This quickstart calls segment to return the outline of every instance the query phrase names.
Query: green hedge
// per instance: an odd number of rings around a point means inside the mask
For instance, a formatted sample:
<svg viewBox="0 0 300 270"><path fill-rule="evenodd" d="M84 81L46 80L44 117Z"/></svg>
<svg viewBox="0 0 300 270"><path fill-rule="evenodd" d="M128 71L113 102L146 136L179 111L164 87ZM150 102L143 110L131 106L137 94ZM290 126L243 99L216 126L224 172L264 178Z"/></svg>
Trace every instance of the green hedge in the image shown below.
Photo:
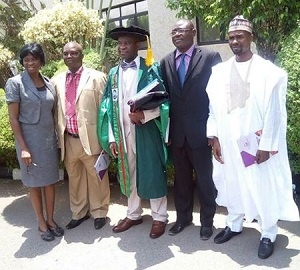
<svg viewBox="0 0 300 270"><path fill-rule="evenodd" d="M288 81L287 104L288 122L287 137L289 157L292 171L295 175L300 173L300 52L300 23L297 29L294 30L291 35L286 38L281 45L282 47L278 55L278 59L279 63L288 73Z"/></svg>
<svg viewBox="0 0 300 270"><path fill-rule="evenodd" d="M5 94L4 90L0 88L0 116L1 114L0 121L0 167L7 167L11 169L11 168L18 167L18 164L16 156L14 140L13 134L10 126L7 107L5 100Z"/></svg>

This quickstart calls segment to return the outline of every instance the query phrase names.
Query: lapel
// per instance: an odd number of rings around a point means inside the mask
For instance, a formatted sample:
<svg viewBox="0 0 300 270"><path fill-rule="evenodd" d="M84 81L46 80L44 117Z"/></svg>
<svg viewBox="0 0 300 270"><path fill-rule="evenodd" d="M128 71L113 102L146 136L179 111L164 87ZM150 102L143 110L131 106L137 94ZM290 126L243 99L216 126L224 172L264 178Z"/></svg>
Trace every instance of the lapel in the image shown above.
<svg viewBox="0 0 300 270"><path fill-rule="evenodd" d="M178 97L185 97L184 92L181 86L177 72L176 67L175 54L176 56L176 49L174 52L170 54L168 59L167 62L172 76L172 80L176 82L176 86L177 84L179 86L172 89ZM202 55L201 48L197 47L195 47L193 51L192 55L187 72L185 77L185 81L183 87L183 89L188 81L188 80L195 68L198 64L202 57Z"/></svg>
<svg viewBox="0 0 300 270"><path fill-rule="evenodd" d="M185 82L186 82L196 66L198 65L198 63L202 57L202 51L200 47L195 47L193 52L192 57L190 61L189 65L185 78Z"/></svg>
<svg viewBox="0 0 300 270"><path fill-rule="evenodd" d="M42 76L44 80L45 84L47 88L52 94L54 97L55 99L56 97L55 91L53 86L49 81L48 79L43 76Z"/></svg>
<svg viewBox="0 0 300 270"><path fill-rule="evenodd" d="M176 49L174 52L170 54L168 59L167 60L167 64L168 62L169 69L171 72L174 80L176 80L176 82L177 82L179 86L180 84L180 83L178 75L176 69L176 60L175 62Z"/></svg>
<svg viewBox="0 0 300 270"><path fill-rule="evenodd" d="M176 82L175 83L174 85L176 85L179 87L175 87L171 90L174 91L176 95L181 96L182 90L181 84L179 80L178 74L176 68L176 63L175 58L176 54L176 50L174 50L174 52L170 54L167 60L167 64L172 77L172 81Z"/></svg>
<svg viewBox="0 0 300 270"><path fill-rule="evenodd" d="M79 83L76 94L76 100L75 102L76 104L87 82L90 77L90 73L91 73L89 69L84 67L81 75Z"/></svg>
<svg viewBox="0 0 300 270"><path fill-rule="evenodd" d="M140 58L140 67L138 71L138 81L137 92L143 88L141 86L140 88L140 84L144 81L143 80L147 75L148 68L145 63L145 59L141 57Z"/></svg>
<svg viewBox="0 0 300 270"><path fill-rule="evenodd" d="M54 80L56 86L58 99L60 99L61 105L61 109L64 116L65 114L65 99L66 87L65 89L66 83L66 72L60 74L55 81Z"/></svg>
<svg viewBox="0 0 300 270"><path fill-rule="evenodd" d="M36 96L40 99L40 97L38 93L38 91L33 82L30 76L27 71L24 71L21 76L21 79L25 87L26 91L30 91Z"/></svg>

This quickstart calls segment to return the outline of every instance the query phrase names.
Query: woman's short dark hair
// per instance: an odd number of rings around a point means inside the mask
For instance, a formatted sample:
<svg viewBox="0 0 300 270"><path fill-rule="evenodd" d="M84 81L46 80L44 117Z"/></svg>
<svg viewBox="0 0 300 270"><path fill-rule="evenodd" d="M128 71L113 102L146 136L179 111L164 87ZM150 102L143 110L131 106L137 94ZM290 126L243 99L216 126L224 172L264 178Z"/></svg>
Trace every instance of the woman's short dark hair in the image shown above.
<svg viewBox="0 0 300 270"><path fill-rule="evenodd" d="M23 61L24 57L25 57L30 54L41 61L42 65L45 65L45 56L41 45L37 43L29 43L25 45L21 48L20 55L20 63L23 67Z"/></svg>

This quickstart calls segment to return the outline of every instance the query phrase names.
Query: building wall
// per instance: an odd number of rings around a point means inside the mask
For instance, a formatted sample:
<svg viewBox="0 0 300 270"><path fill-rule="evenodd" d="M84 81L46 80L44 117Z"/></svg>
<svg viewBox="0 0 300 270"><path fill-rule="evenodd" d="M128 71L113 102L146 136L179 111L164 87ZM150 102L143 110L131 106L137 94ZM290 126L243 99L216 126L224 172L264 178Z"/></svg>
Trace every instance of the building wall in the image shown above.
<svg viewBox="0 0 300 270"><path fill-rule="evenodd" d="M156 60L160 60L162 58L168 53L175 49L171 39L170 33L173 26L177 20L175 12L170 10L166 8L165 3L167 1L157 0L148 0L148 10L149 22L151 37L151 41L152 47Z"/></svg>

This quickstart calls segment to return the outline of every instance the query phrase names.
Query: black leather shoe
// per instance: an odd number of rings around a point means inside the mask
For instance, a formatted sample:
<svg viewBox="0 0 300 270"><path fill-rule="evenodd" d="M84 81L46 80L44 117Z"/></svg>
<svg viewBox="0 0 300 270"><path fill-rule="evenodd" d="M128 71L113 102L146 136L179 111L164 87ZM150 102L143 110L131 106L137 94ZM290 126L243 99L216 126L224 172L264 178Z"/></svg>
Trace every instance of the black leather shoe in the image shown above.
<svg viewBox="0 0 300 270"><path fill-rule="evenodd" d="M192 223L193 222L185 223L178 223L176 222L174 226L169 230L168 235L174 236L175 235L181 232L181 230L182 232L184 228Z"/></svg>
<svg viewBox="0 0 300 270"><path fill-rule="evenodd" d="M273 254L274 246L274 245L269 238L262 238L262 241L261 239L258 251L258 257L262 259L265 259L269 257Z"/></svg>
<svg viewBox="0 0 300 270"><path fill-rule="evenodd" d="M73 219L66 225L67 230L68 229L72 229L78 226L84 221L88 219L89 219L89 215L87 215L82 218L77 220Z"/></svg>
<svg viewBox="0 0 300 270"><path fill-rule="evenodd" d="M95 218L94 222L94 226L96 230L101 229L106 223L106 217L102 218Z"/></svg>
<svg viewBox="0 0 300 270"><path fill-rule="evenodd" d="M207 240L211 237L213 233L213 228L211 227L213 226L209 227L202 226L200 230L200 239L203 240Z"/></svg>
<svg viewBox="0 0 300 270"><path fill-rule="evenodd" d="M233 237L241 233L242 232L235 232L231 231L231 230L227 225L219 234L218 233L214 239L214 241L217 245L218 244L224 243L228 241Z"/></svg>

